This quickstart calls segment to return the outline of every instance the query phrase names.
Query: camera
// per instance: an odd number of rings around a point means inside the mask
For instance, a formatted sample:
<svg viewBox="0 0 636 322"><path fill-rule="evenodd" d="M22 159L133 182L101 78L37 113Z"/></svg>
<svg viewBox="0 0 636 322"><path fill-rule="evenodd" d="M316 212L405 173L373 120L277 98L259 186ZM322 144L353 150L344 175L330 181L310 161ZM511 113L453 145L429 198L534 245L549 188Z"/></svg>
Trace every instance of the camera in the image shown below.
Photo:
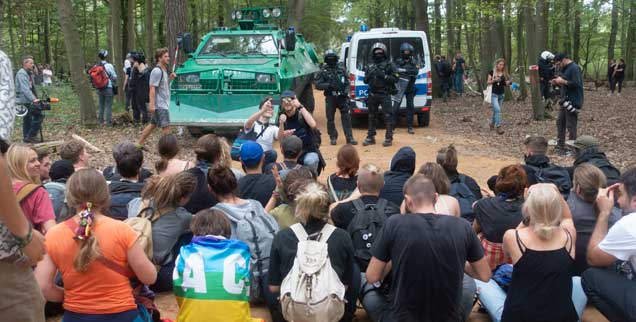
<svg viewBox="0 0 636 322"><path fill-rule="evenodd" d="M578 113L578 109L570 100L566 98L560 102L561 106L565 108L568 112L574 113Z"/></svg>

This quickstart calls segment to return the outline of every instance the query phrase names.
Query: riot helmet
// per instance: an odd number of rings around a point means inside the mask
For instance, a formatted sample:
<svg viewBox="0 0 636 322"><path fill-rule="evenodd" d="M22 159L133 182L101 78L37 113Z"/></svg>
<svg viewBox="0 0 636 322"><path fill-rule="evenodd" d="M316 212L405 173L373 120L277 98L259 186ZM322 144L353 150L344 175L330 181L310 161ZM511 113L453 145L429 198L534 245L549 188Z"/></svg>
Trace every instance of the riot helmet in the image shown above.
<svg viewBox="0 0 636 322"><path fill-rule="evenodd" d="M332 66L337 64L339 58L335 51L331 49L328 49L324 54L324 62L328 65Z"/></svg>
<svg viewBox="0 0 636 322"><path fill-rule="evenodd" d="M552 61L555 57L556 56L552 53L548 51L543 51L540 55L541 58L547 61Z"/></svg>
<svg viewBox="0 0 636 322"><path fill-rule="evenodd" d="M414 47L409 43L405 43L402 43L400 47L400 52L402 56L403 59L408 59L412 56L414 51Z"/></svg>
<svg viewBox="0 0 636 322"><path fill-rule="evenodd" d="M386 45L380 42L375 42L377 43L373 44L372 49L371 51L373 56L373 60L377 63L380 62L386 58L387 50L387 49Z"/></svg>
<svg viewBox="0 0 636 322"><path fill-rule="evenodd" d="M107 57L109 52L107 51L109 50L101 49L98 53L98 57L103 60Z"/></svg>

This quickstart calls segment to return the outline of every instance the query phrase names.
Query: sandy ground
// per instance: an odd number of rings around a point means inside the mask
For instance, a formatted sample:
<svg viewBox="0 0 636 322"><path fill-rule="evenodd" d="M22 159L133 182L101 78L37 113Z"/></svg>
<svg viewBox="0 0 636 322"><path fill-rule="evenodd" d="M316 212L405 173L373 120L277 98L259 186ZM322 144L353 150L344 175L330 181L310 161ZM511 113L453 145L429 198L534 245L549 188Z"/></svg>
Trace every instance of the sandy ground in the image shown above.
<svg viewBox="0 0 636 322"><path fill-rule="evenodd" d="M384 128L379 129L376 139L377 145L366 147L360 145L366 136L366 126L354 128L354 137L359 141L358 150L363 163L373 163L385 170L389 168L391 158L400 147L410 145L417 153L417 163L418 167L426 162L434 162L437 151L442 147L454 143L459 153L459 171L475 178L481 186L486 187L486 180L491 176L497 173L500 168L509 164L522 162L522 151L520 146L510 147L513 151L518 150L519 159L496 153L484 142L474 139L454 135L445 131L434 119L441 114L433 113L430 127L424 128L415 128L415 135L409 135L406 131L403 118L394 136L394 146L385 148L381 146L381 142L384 136ZM336 115L336 125L340 134L337 146L330 146L326 128L326 120L324 110L324 102L322 93L315 91L316 105L315 117L323 134L323 143L321 150L328 165L320 179L324 179L329 174L335 172L335 163L337 150L345 141L341 128L339 115ZM175 319L178 309L174 297L170 294L159 294L156 302L161 311L164 318ZM594 309L588 307L584 315L583 321L590 322L598 322L607 321ZM183 157L194 156L188 149L194 143L194 139L184 134L182 143L184 147ZM252 309L252 316L263 318L269 321L269 314L265 307L259 306ZM477 322L491 321L486 314L480 313L475 310L471 315L468 321ZM363 310L358 310L355 321L370 321ZM159 135L157 131L148 142L148 146L154 146ZM147 166L151 168L151 162L156 158L151 151L147 157ZM46 320L51 322L62 320L58 318L54 318ZM94 164L100 168L106 164ZM104 146L107 152L112 148ZM357 123L366 125L366 121ZM509 150L507 155L512 155Z"/></svg>

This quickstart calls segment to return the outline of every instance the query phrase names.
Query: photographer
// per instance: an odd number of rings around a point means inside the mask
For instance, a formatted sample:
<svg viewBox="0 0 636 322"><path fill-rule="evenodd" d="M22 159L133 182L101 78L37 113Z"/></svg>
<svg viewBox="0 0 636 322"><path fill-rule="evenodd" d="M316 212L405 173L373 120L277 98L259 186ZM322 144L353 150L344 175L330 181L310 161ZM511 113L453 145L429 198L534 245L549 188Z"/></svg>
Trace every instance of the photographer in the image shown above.
<svg viewBox="0 0 636 322"><path fill-rule="evenodd" d="M391 102L391 95L397 93L395 84L398 80L398 73L395 67L389 60L387 54L387 46L380 42L376 42L372 47L371 51L373 63L365 67L364 83L369 85L367 102L368 112L368 131L367 136L363 143L364 146L375 145L376 125L376 119L380 105L384 114L384 119L386 126L386 132L383 146L387 147L392 145L394 120L395 115Z"/></svg>
<svg viewBox="0 0 636 322"><path fill-rule="evenodd" d="M538 64L540 80L540 88L542 96L543 96L546 110L551 110L552 87L551 80L555 78L555 72L554 61L555 55L548 51L543 51L540 55L538 60Z"/></svg>
<svg viewBox="0 0 636 322"><path fill-rule="evenodd" d="M583 104L584 98L582 78L579 66L570 59L567 54L561 53L555 56L555 62L561 71L561 75L553 79L550 83L561 87L560 109L557 120L557 130L558 134L556 152L562 155L568 155L565 146L565 131L568 130L569 134L569 140L576 140L577 136L577 126L578 114Z"/></svg>
<svg viewBox="0 0 636 322"><path fill-rule="evenodd" d="M330 49L325 52L324 57L324 64L317 76L315 83L317 89L323 91L325 96L327 125L331 145L336 145L337 141L338 133L335 126L334 119L336 109L340 110L342 126L348 144L356 145L357 141L353 137L352 133L351 118L349 111L349 103L347 97L347 91L348 81L346 76L346 72L343 66L338 65L338 57L334 51Z"/></svg>
<svg viewBox="0 0 636 322"><path fill-rule="evenodd" d="M146 105L149 99L148 92L149 94L149 78L150 72L146 64L144 53L140 52L131 52L131 58L133 62L131 69L131 74L128 83L128 85L131 97L131 103L134 123L138 125L140 121L145 125L149 120L149 116Z"/></svg>
<svg viewBox="0 0 636 322"><path fill-rule="evenodd" d="M40 99L38 99L36 91L32 72L34 67L34 59L30 56L23 57L22 68L17 72L15 80L16 90L16 104L25 106L27 110L27 114L24 116L23 123L23 141L26 143L33 143L40 142L37 136L41 129L41 125L44 119L44 115L42 109L42 105Z"/></svg>
<svg viewBox="0 0 636 322"><path fill-rule="evenodd" d="M402 78L409 81L405 84L398 83L402 86L406 86L403 97L399 97L400 101L396 101L393 108L395 115L394 122L397 122L397 117L400 107L402 98L406 97L406 113L407 129L409 134L414 134L413 126L414 104L414 100L417 90L415 84L419 71L419 67L413 59L414 47L409 43L401 43L400 49L401 57L396 60L395 64L401 80Z"/></svg>

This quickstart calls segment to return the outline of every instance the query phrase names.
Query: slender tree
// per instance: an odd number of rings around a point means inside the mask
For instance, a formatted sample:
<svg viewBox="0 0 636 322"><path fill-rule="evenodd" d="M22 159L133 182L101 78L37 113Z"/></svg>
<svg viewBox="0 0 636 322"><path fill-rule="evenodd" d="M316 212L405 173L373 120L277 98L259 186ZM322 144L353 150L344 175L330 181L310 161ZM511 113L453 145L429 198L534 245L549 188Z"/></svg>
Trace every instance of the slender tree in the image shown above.
<svg viewBox="0 0 636 322"><path fill-rule="evenodd" d="M614 57L615 47L618 29L618 13L619 5L618 0L613 0L612 3L611 20L610 27L610 31L608 43L608 47L607 58L612 60Z"/></svg>
<svg viewBox="0 0 636 322"><path fill-rule="evenodd" d="M627 45L625 57L627 67L626 74L626 79L633 80L635 75L634 70L634 66L636 63L636 0L630 0L629 15L629 19L626 44Z"/></svg>
<svg viewBox="0 0 636 322"><path fill-rule="evenodd" d="M188 6L186 0L164 0L166 32L165 41L170 52L171 62L174 61L177 44L177 37L179 33L186 32L188 27L187 22L187 12ZM178 55L178 62L186 61L184 55Z"/></svg>
<svg viewBox="0 0 636 322"><path fill-rule="evenodd" d="M80 117L82 125L86 126L95 125L97 120L96 117L96 108L92 96L93 92L88 84L88 80L84 73L85 60L81 48L80 36L75 23L75 19L73 15L73 8L71 0L57 0L57 9L60 25L65 36L64 38L69 65L69 69L71 73L71 79L73 84L73 88L80 101Z"/></svg>
<svg viewBox="0 0 636 322"><path fill-rule="evenodd" d="M454 12L454 4L453 0L446 0L446 25L447 47L447 56L450 58L454 56L455 43L454 20L453 22Z"/></svg>
<svg viewBox="0 0 636 322"><path fill-rule="evenodd" d="M136 0L127 0L127 19L128 23L127 36L127 41L126 48L125 52L129 52L135 48L135 29L136 23L135 24Z"/></svg>
<svg viewBox="0 0 636 322"><path fill-rule="evenodd" d="M118 0L110 0L111 19L112 37L112 43L113 49L110 55L110 61L115 67L115 69L119 75L123 68L123 59L122 54L123 50L122 45L122 27L121 23L122 21L121 2ZM117 95L117 99L122 102L123 98L123 90L121 90L123 85L123 78L119 77L122 81L117 81L117 86L119 89L119 95Z"/></svg>
<svg viewBox="0 0 636 322"><path fill-rule="evenodd" d="M573 49L572 53L573 53L572 57L575 62L580 63L580 59L581 25L581 8L582 4L581 4L580 0L574 0L574 20L573 43Z"/></svg>
<svg viewBox="0 0 636 322"><path fill-rule="evenodd" d="M145 48L146 54L150 57L154 51L153 22L153 0L145 0Z"/></svg>
<svg viewBox="0 0 636 322"><path fill-rule="evenodd" d="M433 46L435 55L441 54L442 35L441 30L441 9L440 11L441 4L441 0L435 0L434 5L433 22L434 20L434 42Z"/></svg>
<svg viewBox="0 0 636 322"><path fill-rule="evenodd" d="M428 7L427 2L423 1L413 1L413 8L416 27L415 25L416 30L424 31L429 36L429 30ZM435 64L432 64L431 69L432 78L433 86L433 95L435 96L439 95L439 81ZM430 37L427 37L427 44L429 48L431 48Z"/></svg>

